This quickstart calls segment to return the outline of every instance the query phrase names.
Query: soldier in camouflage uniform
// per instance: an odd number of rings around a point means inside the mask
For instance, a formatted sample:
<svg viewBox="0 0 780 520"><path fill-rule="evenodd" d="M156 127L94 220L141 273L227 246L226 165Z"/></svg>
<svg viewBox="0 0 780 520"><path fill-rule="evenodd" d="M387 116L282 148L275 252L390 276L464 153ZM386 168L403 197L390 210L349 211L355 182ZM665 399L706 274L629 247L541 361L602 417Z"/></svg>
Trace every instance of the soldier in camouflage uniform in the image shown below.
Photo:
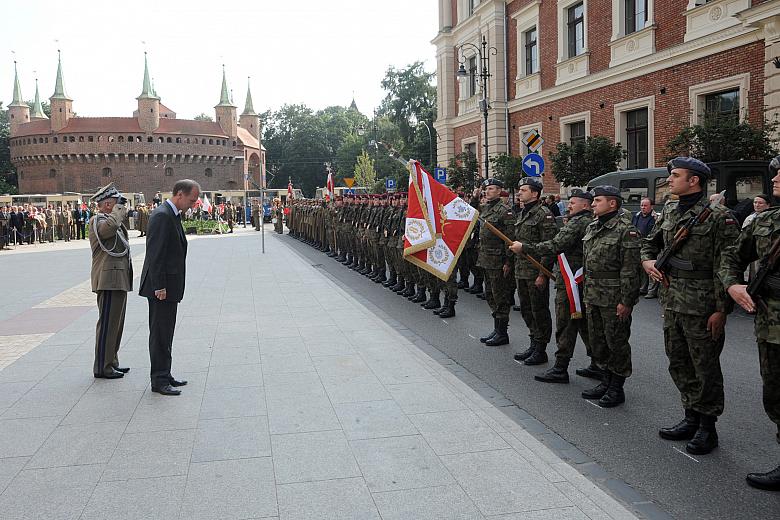
<svg viewBox="0 0 780 520"><path fill-rule="evenodd" d="M504 242L483 225L479 236L480 246L476 265L482 268L490 290L486 291L487 298L494 320L494 330L479 340L489 346L501 346L509 343L508 330L511 291L514 291L511 276L512 259ZM473 190L471 206L478 207L482 218L493 225L511 238L515 218L510 207L499 198L504 186L499 179L490 178L483 181L482 185L485 190L486 203L479 208L480 188Z"/></svg>
<svg viewBox="0 0 780 520"><path fill-rule="evenodd" d="M597 400L600 407L613 407L625 402L623 387L626 378L631 375L631 348L629 343L632 311L638 300L640 281L640 238L638 232L631 222L629 213L621 211L622 199L619 189L612 186L597 186L592 191L594 198L592 206L596 219L588 225L583 241L584 245L584 301L588 318L589 335L593 360L597 366L605 370L604 379L597 387L582 392L582 398Z"/></svg>
<svg viewBox="0 0 780 520"><path fill-rule="evenodd" d="M549 309L549 287L547 278L539 269L521 255L514 259L514 271L517 289L520 300L521 315L529 331L530 345L524 352L515 354L514 361L528 365L536 365L548 362L546 348L552 334L552 321ZM516 217L514 228L514 237L516 241L531 245L550 240L555 237L557 230L555 219L550 210L540 201L543 185L540 179L533 177L525 177L519 182L517 196L523 204L523 209ZM554 256L546 255L537 259L550 270L553 266Z"/></svg>
<svg viewBox="0 0 780 520"><path fill-rule="evenodd" d="M374 255L376 260L375 272L369 277L374 283L381 283L387 281L387 259L385 253L385 247L387 243L387 228L393 209L388 203L388 194L383 194L378 197L379 203L377 220L375 221L377 233L374 247L375 251Z"/></svg>
<svg viewBox="0 0 780 520"><path fill-rule="evenodd" d="M399 271L396 245L397 241L394 232L398 226L398 221L400 214L400 209L398 206L398 198L396 194L392 194L388 196L388 211L384 229L384 253L388 265L389 275L386 281L382 282L383 286L389 288L395 286L398 282L398 277Z"/></svg>
<svg viewBox="0 0 780 520"><path fill-rule="evenodd" d="M692 454L708 454L719 444L715 424L724 407L724 392L720 358L725 340L724 328L727 314L734 308L717 277L721 252L734 242L739 233L738 222L723 205L711 205L712 214L692 228L688 237L670 259L670 265L665 274L669 285L660 287L660 298L664 319L664 344L669 363L669 372L680 393L685 416L677 425L659 430L659 436L669 440L689 440L685 449ZM670 247L679 228L702 213L709 203L704 190L711 176L710 168L696 158L679 157L667 163L669 192L680 199L667 202L652 230L644 240L641 252L644 269L653 280L660 281L665 277L654 266L656 259L664 249Z"/></svg>
<svg viewBox="0 0 780 520"><path fill-rule="evenodd" d="M765 258L774 243L780 236L780 208L774 207L759 213L749 225L742 230L735 244L723 251L720 266L719 276L729 295L748 312L755 313L755 332L758 346L760 369L763 385L763 406L770 420L777 425L777 442L780 443L780 276L777 265L772 269L760 290L763 305L759 305L747 293L743 275L748 266L753 262ZM780 491L780 465L774 469L764 473L749 473L746 478L749 485L760 489ZM780 157L776 157L770 164L774 197L780 197Z"/></svg>
<svg viewBox="0 0 780 520"><path fill-rule="evenodd" d="M568 207L569 219L553 239L538 244L515 242L510 249L516 253L524 252L536 258L551 257L564 253L572 274L581 268L583 260L583 240L587 226L594 220L590 206L594 197L589 192L577 190L570 197ZM554 367L541 374L535 376L536 381L556 383L569 383L568 366L573 355L578 334L585 344L588 356L591 356L587 325L586 312L579 317L572 317L571 307L566 284L559 265L556 263L556 296L555 300L556 320L556 330L555 335L558 348ZM579 284L579 294L582 294L582 284Z"/></svg>

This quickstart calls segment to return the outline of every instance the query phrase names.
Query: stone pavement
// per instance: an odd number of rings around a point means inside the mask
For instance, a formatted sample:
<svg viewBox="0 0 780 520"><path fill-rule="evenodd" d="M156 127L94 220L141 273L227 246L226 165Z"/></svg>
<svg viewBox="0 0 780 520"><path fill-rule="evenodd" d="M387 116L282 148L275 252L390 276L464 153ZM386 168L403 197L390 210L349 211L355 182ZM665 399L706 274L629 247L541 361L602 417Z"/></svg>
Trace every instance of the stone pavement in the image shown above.
<svg viewBox="0 0 780 520"><path fill-rule="evenodd" d="M286 246L288 238L267 233L265 255L261 255L258 233L192 240L189 250L187 292L180 307L173 356L174 376L190 380L179 398L151 394L148 383L147 312L145 300L131 294L120 360L133 369L122 381L93 380L91 370L97 308L87 305L84 280L0 319L0 519L32 519L394 519L629 519L635 515L532 435L532 418L511 417L498 407L466 385L442 356L430 355ZM2 360L20 355L19 337L32 336L33 348L3 369ZM89 250L67 259L81 271ZM133 255L143 254L142 244L133 244Z"/></svg>

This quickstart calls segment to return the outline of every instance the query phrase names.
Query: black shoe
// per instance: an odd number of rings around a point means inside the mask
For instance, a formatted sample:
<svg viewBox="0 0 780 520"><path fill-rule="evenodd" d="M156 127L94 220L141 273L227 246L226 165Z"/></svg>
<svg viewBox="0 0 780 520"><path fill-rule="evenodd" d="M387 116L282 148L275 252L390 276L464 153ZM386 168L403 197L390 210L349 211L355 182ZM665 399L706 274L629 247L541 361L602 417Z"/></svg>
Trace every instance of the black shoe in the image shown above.
<svg viewBox="0 0 780 520"><path fill-rule="evenodd" d="M643 297L646 299L653 299L657 298L657 292L655 291L650 291Z"/></svg>
<svg viewBox="0 0 780 520"><path fill-rule="evenodd" d="M414 284L408 281L404 290L398 293L398 294L407 298L416 294L415 287L414 289Z"/></svg>
<svg viewBox="0 0 780 520"><path fill-rule="evenodd" d="M185 380L176 380L172 378L170 380L170 385L174 387L178 387L187 385L189 383Z"/></svg>
<svg viewBox="0 0 780 520"><path fill-rule="evenodd" d="M391 273L390 277L382 283L383 287L389 288L397 284L397 276L395 273Z"/></svg>
<svg viewBox="0 0 780 520"><path fill-rule="evenodd" d="M130 369L129 367L114 367L114 371L115 370L124 374L129 373Z"/></svg>
<svg viewBox="0 0 780 520"><path fill-rule="evenodd" d="M402 278L398 278L397 282L393 286L389 287L390 290L397 293L404 290L406 285L405 280Z"/></svg>
<svg viewBox="0 0 780 520"><path fill-rule="evenodd" d="M512 308L512 310L517 311L521 311L521 307L518 305L513 305Z"/></svg>
<svg viewBox="0 0 780 520"><path fill-rule="evenodd" d="M444 299L440 306L433 310L434 315L439 315L447 308L449 304L449 300L447 296L445 295Z"/></svg>
<svg viewBox="0 0 780 520"><path fill-rule="evenodd" d="M455 302L450 301L446 307L439 313L439 317L443 319L455 317L456 313L455 312Z"/></svg>
<svg viewBox="0 0 780 520"><path fill-rule="evenodd" d="M580 395L585 399L594 400L598 400L602 398L606 393L608 389L611 378L611 374L605 371L605 376L601 383L592 389L584 390Z"/></svg>
<svg viewBox="0 0 780 520"><path fill-rule="evenodd" d="M766 473L751 473L746 476L746 480L749 485L755 488L772 491L780 491L780 465L776 468Z"/></svg>
<svg viewBox="0 0 780 520"><path fill-rule="evenodd" d="M430 298L422 305L424 309L429 310L440 308L442 304L441 305L440 295L437 293L431 293Z"/></svg>
<svg viewBox="0 0 780 520"><path fill-rule="evenodd" d="M410 299L411 302L416 303L422 303L426 301L426 292L425 288L418 288L418 290L414 297Z"/></svg>
<svg viewBox="0 0 780 520"><path fill-rule="evenodd" d="M181 391L174 388L170 385L165 385L161 387L152 387L152 392L158 393L162 395L175 396L180 395Z"/></svg>
<svg viewBox="0 0 780 520"><path fill-rule="evenodd" d="M561 363L559 360L554 366L543 373L533 376L536 381L548 383L556 383L569 384L568 363Z"/></svg>
<svg viewBox="0 0 780 520"><path fill-rule="evenodd" d="M495 336L485 342L485 345L491 347L496 346L500 346L504 345L509 344L508 329L508 319L499 319L498 322L497 332Z"/></svg>
<svg viewBox="0 0 780 520"><path fill-rule="evenodd" d="M598 380L603 380L604 376L604 371L594 364L592 362L588 367L584 368L580 368L575 371L576 375L593 379Z"/></svg>
<svg viewBox="0 0 780 520"><path fill-rule="evenodd" d="M492 332L485 336L479 338L479 339L481 343L485 343L489 340L493 338L497 333L498 325L498 319L494 317L494 328Z"/></svg>
<svg viewBox="0 0 780 520"><path fill-rule="evenodd" d="M610 384L606 392L599 400L597 404L603 408L609 408L617 406L625 402L625 396L623 388L625 377L614 374L610 374Z"/></svg>
<svg viewBox="0 0 780 520"><path fill-rule="evenodd" d="M699 426L699 414L693 410L687 409L685 411L685 416L680 422L673 426L659 429L659 436L664 439L669 440L689 440L693 438Z"/></svg>
<svg viewBox="0 0 780 520"><path fill-rule="evenodd" d="M700 421L699 426L694 436L686 445L686 451L692 454L701 455L708 454L718 446L718 436L715 427L716 417L700 414Z"/></svg>
<svg viewBox="0 0 780 520"><path fill-rule="evenodd" d="M383 283L387 281L386 273L382 270L379 275L372 280L376 283L380 283L385 284Z"/></svg>
<svg viewBox="0 0 780 520"><path fill-rule="evenodd" d="M96 378L109 379L118 379L124 377L124 373L116 370L112 368L109 372L102 374L94 374L95 379Z"/></svg>
<svg viewBox="0 0 780 520"><path fill-rule="evenodd" d="M457 287L459 290L463 290L468 288L469 286L468 282L464 280L459 282L458 281Z"/></svg>
<svg viewBox="0 0 780 520"><path fill-rule="evenodd" d="M484 300L486 300L486 294L483 292L479 294L477 294L477 298Z"/></svg>
<svg viewBox="0 0 780 520"><path fill-rule="evenodd" d="M531 342L531 345L524 352L520 353L516 353L513 357L514 361L519 363L523 363L524 361L532 356L536 350L536 346L534 342Z"/></svg>
<svg viewBox="0 0 780 520"><path fill-rule="evenodd" d="M548 362L548 356L545 351L535 350L530 357L526 359L523 363L528 366L540 365Z"/></svg>
<svg viewBox="0 0 780 520"><path fill-rule="evenodd" d="M480 281L480 283L475 282L472 286L469 287L466 291L472 294L478 294L483 292L483 285Z"/></svg>

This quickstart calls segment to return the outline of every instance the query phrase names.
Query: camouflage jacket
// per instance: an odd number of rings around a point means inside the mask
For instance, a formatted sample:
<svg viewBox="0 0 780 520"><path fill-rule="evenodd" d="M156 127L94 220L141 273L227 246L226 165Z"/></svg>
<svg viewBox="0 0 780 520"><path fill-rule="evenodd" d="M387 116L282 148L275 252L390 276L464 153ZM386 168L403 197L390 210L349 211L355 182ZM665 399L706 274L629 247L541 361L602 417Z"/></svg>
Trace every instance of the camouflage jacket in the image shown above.
<svg viewBox="0 0 780 520"><path fill-rule="evenodd" d="M691 232L672 259L676 263L690 263L690 269L683 270L673 267L667 269L668 288L661 286L660 293L662 308L684 314L708 316L715 312L730 312L734 307L718 278L722 251L734 243L739 233L739 225L726 207L713 205L713 212L708 219L692 228ZM641 255L642 260L655 260L664 248L671 244L678 229L705 209L709 200L703 196L695 205L681 214L678 209L678 201L667 202L650 233L642 242Z"/></svg>
<svg viewBox="0 0 780 520"><path fill-rule="evenodd" d="M514 239L525 244L536 244L553 239L557 232L555 219L550 210L543 204L538 202L516 215L516 220L514 224ZM541 274L538 268L536 267L522 255L517 255L514 261L514 274L516 279L529 280L535 279ZM553 266L554 256L546 254L537 259L550 270Z"/></svg>
<svg viewBox="0 0 780 520"><path fill-rule="evenodd" d="M511 264L510 255L508 248L504 241L490 231L487 226L481 225L480 230L477 266L487 269L502 269L504 265ZM511 239L513 233L514 215L510 207L499 199L496 199L480 206L480 216L492 224ZM472 207L476 201L472 199Z"/></svg>
<svg viewBox="0 0 780 520"><path fill-rule="evenodd" d="M382 209L378 227L379 229L379 245L383 246L387 244L387 239L389 235L388 228L389 225L394 213L394 208L390 206L386 206L380 209Z"/></svg>
<svg viewBox="0 0 780 520"><path fill-rule="evenodd" d="M640 250L641 244L639 233L631 223L629 215L619 212L603 224L597 218L588 225L583 239L584 249L583 259L584 271L584 303L604 307L615 307L621 303L632 308L638 302L640 282Z"/></svg>
<svg viewBox="0 0 780 520"><path fill-rule="evenodd" d="M405 231L406 221L407 207L401 207L400 210L397 224L397 228L394 234L397 238L397 243L396 248L403 250L404 248L404 235Z"/></svg>
<svg viewBox="0 0 780 520"><path fill-rule="evenodd" d="M745 283L743 279L743 273L751 262L762 259L769 251L773 241L780 237L780 208L772 208L759 213L747 227L742 229L735 243L724 250L721 257L719 273L719 277L725 289L733 285ZM772 295L765 291L763 299L768 309L764 309L758 304L755 322L755 336L760 340L775 344L780 344L780 294ZM778 272L773 272L773 276L778 276Z"/></svg>
<svg viewBox="0 0 780 520"><path fill-rule="evenodd" d="M523 251L536 258L549 256L554 257L561 253L565 254L572 272L575 273L583 264L583 238L586 233L586 228L593 220L593 213L589 210L585 210L569 217L568 221L558 232L553 239L536 244L529 244L523 243ZM560 269L556 260L555 266L556 282L556 288L565 288L565 283L560 273Z"/></svg>

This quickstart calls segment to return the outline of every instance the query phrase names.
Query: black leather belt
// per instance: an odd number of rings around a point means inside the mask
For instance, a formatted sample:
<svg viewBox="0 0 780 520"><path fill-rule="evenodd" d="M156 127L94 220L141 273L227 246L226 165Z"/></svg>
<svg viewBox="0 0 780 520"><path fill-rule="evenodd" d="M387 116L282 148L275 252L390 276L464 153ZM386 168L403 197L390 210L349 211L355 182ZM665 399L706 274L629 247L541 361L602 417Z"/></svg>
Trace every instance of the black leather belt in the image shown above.
<svg viewBox="0 0 780 520"><path fill-rule="evenodd" d="M672 268L668 270L668 273L671 278L684 279L697 279L702 280L713 279L714 272L710 270L694 271L689 271L678 269L672 267Z"/></svg>

